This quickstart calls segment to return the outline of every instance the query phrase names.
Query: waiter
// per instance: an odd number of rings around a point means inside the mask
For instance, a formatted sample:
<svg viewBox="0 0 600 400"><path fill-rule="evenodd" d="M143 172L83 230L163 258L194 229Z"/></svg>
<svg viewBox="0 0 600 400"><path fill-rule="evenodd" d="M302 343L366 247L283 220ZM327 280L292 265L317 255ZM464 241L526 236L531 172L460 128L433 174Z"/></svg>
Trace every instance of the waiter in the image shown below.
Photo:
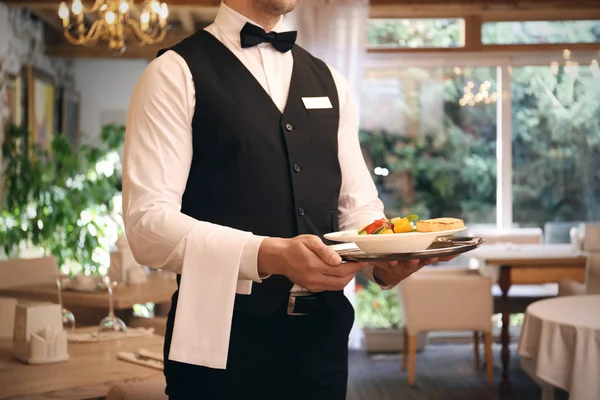
<svg viewBox="0 0 600 400"><path fill-rule="evenodd" d="M282 16L293 9L297 0L227 0L222 3L213 24L160 54L144 71L131 100L125 142L123 188L126 232L134 255L140 263L178 273L179 290L174 294L165 337L165 374L169 399L314 399L341 400L346 398L348 337L354 318L353 309L342 290L359 270L386 289L392 287L428 262L372 265L345 262L320 239L325 233L342 229L356 229L384 216L383 207L361 153L354 102L344 77L294 43L297 33L284 30ZM303 287L315 294L298 293Z"/></svg>

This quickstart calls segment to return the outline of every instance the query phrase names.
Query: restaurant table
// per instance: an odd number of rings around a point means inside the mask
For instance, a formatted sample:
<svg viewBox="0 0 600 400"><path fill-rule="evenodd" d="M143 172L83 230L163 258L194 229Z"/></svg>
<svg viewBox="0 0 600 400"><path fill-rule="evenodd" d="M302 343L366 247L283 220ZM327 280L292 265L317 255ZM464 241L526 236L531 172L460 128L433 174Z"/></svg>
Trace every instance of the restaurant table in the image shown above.
<svg viewBox="0 0 600 400"><path fill-rule="evenodd" d="M154 304L170 303L173 294L177 288L177 284L175 280L160 273L151 273L147 281L143 283L134 285L119 285L113 289L113 305L117 315L126 321L132 314L132 308L134 304L156 303ZM74 312L78 327L85 317L87 323L82 325L93 325L100 321L107 313L109 302L109 295L107 290L90 292L78 291L70 289L63 289L62 294L63 306ZM53 284L43 284L1 289L0 296L39 301L46 301L57 302L57 286Z"/></svg>
<svg viewBox="0 0 600 400"><path fill-rule="evenodd" d="M12 340L0 339L0 399L36 400L47 399L73 400L78 399L105 398L112 384L151 379L162 379L163 371L123 361L117 359L117 351L136 351L142 348L162 354L163 336L152 335L99 342L85 343L68 343L70 359L66 362L36 365L29 365L12 358ZM96 328L76 329L77 333L88 332Z"/></svg>
<svg viewBox="0 0 600 400"><path fill-rule="evenodd" d="M518 348L524 368L533 378L569 392L569 400L585 400L600 399L600 295L582 295L561 297L539 301L532 304L526 310L525 319Z"/></svg>
<svg viewBox="0 0 600 400"><path fill-rule="evenodd" d="M507 389L511 386L509 374L510 351L509 346L510 341L509 326L510 309L508 292L512 286L521 284L525 285L555 283L563 279L584 283L587 258L585 252L577 250L570 244L532 244L528 245L500 244L491 244L482 246L468 254L482 263L481 272L485 275L491 276L493 280L497 282L502 292L501 300L502 306L501 350L502 370L501 388Z"/></svg>

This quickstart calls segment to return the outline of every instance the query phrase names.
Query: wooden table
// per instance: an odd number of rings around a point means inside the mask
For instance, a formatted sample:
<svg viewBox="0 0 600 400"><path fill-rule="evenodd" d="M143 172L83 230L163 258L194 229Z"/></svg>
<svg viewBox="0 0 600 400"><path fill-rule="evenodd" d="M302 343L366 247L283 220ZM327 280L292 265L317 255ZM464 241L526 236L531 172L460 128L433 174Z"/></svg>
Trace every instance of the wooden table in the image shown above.
<svg viewBox="0 0 600 400"><path fill-rule="evenodd" d="M134 304L141 304L149 302L160 303L165 303L170 302L171 297L177 288L176 280L167 279L151 274L148 280L141 284L129 286L130 285L121 285L114 288L113 293L113 304L115 309L127 309L132 308ZM64 306L68 308L73 305L106 309L108 306L109 296L107 291L86 292L64 289L62 297ZM57 285L47 284L42 285L33 285L16 288L4 289L0 292L5 296L43 301L57 301Z"/></svg>
<svg viewBox="0 0 600 400"><path fill-rule="evenodd" d="M170 303L172 295L177 289L176 280L163 277L158 273L152 273L147 281L141 284L131 286L127 285L116 286L113 291L113 305L118 316L126 321L131 316L133 305L151 302L157 304ZM63 306L75 313L77 326L94 325L100 321L107 313L109 301L108 291L86 292L64 289L62 293ZM49 301L54 302L58 301L56 284L42 284L13 288L0 289L0 295L2 296L39 301Z"/></svg>
<svg viewBox="0 0 600 400"><path fill-rule="evenodd" d="M111 385L115 383L153 379L160 379L163 375L162 371L119 360L116 355L117 351L136 351L142 347L154 352L162 353L163 337L154 335L150 337L131 338L92 343L69 343L67 348L71 359L66 362L41 365L31 365L25 364L13 358L11 354L12 340L0 340L0 399L10 398L19 400L48 399L79 399L102 398L106 396ZM77 330L82 332L91 328Z"/></svg>
<svg viewBox="0 0 600 400"><path fill-rule="evenodd" d="M496 245L485 245L470 254L480 260L488 267L498 269L496 278L502 293L502 319L501 342L502 346L501 355L503 372L500 387L506 389L510 388L509 370L510 354L509 345L510 341L509 326L509 319L510 315L508 294L512 285L527 284L539 284L556 283L564 279L580 282L585 282L587 257L584 252L576 251L571 245L555 244L533 245L511 245L500 244Z"/></svg>

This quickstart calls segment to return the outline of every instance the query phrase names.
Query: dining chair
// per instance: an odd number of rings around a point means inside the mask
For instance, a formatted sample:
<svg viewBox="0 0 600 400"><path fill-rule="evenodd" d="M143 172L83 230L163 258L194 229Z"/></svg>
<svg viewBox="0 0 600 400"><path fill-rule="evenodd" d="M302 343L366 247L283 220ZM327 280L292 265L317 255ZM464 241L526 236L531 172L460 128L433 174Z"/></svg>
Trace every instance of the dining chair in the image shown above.
<svg viewBox="0 0 600 400"><path fill-rule="evenodd" d="M54 256L47 256L47 257L23 259L13 259L0 261L0 289L11 288L46 283L55 283L59 277L59 271L57 261Z"/></svg>
<svg viewBox="0 0 600 400"><path fill-rule="evenodd" d="M559 291L558 296L566 296L592 294L600 294L600 223L590 223L588 224L583 224L579 229L581 249L587 253L586 275L584 283L577 282L569 280L561 280L558 284Z"/></svg>
<svg viewBox="0 0 600 400"><path fill-rule="evenodd" d="M493 369L492 334L493 299L491 289L492 283L489 277L481 276L477 271L471 270L437 271L433 269L424 269L401 282L399 286L398 294L404 307L405 325L405 340L402 361L403 371L408 367L408 382L411 387L415 384L416 344L417 334L433 331L472 331L474 342L475 368L480 369L479 340L479 335L483 333L485 352L485 361L488 385L492 386L494 381Z"/></svg>
<svg viewBox="0 0 600 400"><path fill-rule="evenodd" d="M0 297L0 339L12 339L13 335L14 327L14 323L16 311L16 307L18 302L17 299L8 297Z"/></svg>

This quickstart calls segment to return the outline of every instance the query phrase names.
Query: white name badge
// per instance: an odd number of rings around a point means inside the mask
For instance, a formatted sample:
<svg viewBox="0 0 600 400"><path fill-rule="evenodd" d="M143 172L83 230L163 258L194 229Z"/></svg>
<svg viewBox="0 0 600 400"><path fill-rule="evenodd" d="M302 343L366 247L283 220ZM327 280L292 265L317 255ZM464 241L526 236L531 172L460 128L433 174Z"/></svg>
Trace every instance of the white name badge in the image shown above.
<svg viewBox="0 0 600 400"><path fill-rule="evenodd" d="M329 97L303 97L302 100L307 110L314 109L329 109L333 108Z"/></svg>

